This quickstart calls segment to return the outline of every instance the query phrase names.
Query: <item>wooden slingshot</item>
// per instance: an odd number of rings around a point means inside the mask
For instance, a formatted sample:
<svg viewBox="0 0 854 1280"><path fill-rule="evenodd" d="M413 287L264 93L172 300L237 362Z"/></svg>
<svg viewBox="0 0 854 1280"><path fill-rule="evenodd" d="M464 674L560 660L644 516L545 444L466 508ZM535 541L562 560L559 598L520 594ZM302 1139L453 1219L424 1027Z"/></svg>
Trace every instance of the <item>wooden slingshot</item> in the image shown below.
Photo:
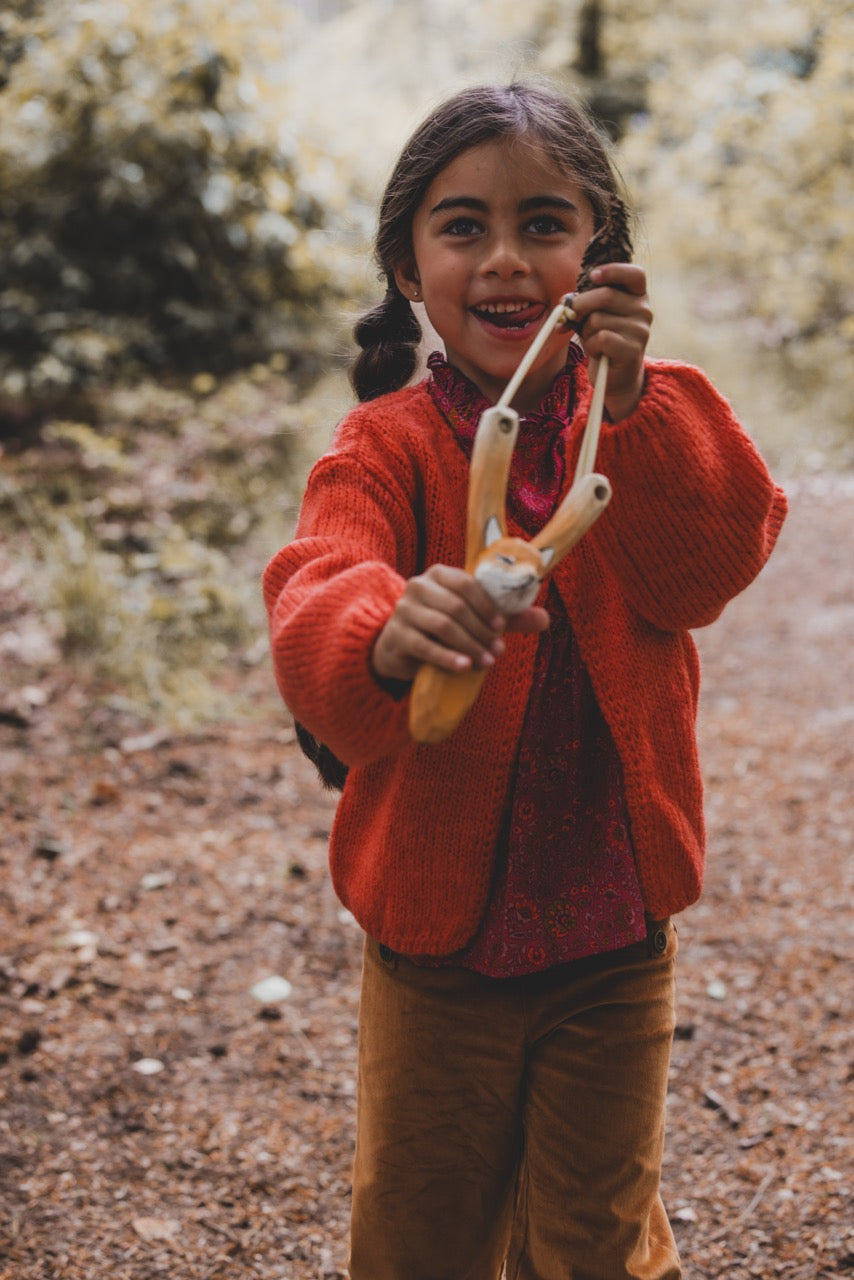
<svg viewBox="0 0 854 1280"><path fill-rule="evenodd" d="M472 451L467 513L465 569L481 582L501 612L507 615L526 609L534 600L543 579L591 527L611 498L611 487L606 477L593 471L603 411L607 358L601 359L572 486L546 525L530 542L506 535L505 498L513 450L519 429L519 415L509 406L534 360L556 326L573 322L570 294L553 309L495 406L485 411L479 422ZM477 668L454 674L425 663L418 671L412 688L409 723L413 738L420 743L438 743L450 735L473 704L488 671Z"/></svg>

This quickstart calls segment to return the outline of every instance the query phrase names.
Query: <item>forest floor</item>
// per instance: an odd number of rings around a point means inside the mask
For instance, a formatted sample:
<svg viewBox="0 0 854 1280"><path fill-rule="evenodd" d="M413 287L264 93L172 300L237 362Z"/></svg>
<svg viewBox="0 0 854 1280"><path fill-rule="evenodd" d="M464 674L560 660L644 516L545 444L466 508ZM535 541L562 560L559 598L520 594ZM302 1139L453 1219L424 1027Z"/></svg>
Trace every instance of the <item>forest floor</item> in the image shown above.
<svg viewBox="0 0 854 1280"><path fill-rule="evenodd" d="M324 864L333 807L299 754L265 663L245 673L256 715L185 733L138 721L67 664L44 662L0 646L0 928L0 1280L251 1280L331 1280L345 1274L349 1168L353 1143L355 1042L361 935L333 896ZM845 1105L850 1053L854 707L854 558L851 554L854 476L804 478L789 486L792 510L777 551L760 580L699 638L704 667L701 733L709 822L708 879L703 899L681 916L678 1027L673 1059L664 1193L690 1279L813 1280L854 1274L851 1204L851 1131ZM3 596L3 625L20 633L33 604L21 584ZM270 975L288 980L290 995L264 1003L251 990Z"/></svg>

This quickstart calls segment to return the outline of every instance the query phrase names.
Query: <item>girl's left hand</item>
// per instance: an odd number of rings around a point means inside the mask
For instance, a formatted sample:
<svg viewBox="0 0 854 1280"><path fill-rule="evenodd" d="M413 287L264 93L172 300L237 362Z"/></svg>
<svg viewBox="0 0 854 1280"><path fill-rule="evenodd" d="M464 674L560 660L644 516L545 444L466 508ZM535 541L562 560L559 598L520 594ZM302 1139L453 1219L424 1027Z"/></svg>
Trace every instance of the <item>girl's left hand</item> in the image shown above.
<svg viewBox="0 0 854 1280"><path fill-rule="evenodd" d="M611 421L616 422L630 415L639 402L644 386L644 359L653 317L646 289L646 277L643 268L631 263L608 263L595 268L591 273L591 288L573 296L572 305L580 323L582 344L589 361L589 377L594 381L599 358L604 355L609 359L605 406Z"/></svg>

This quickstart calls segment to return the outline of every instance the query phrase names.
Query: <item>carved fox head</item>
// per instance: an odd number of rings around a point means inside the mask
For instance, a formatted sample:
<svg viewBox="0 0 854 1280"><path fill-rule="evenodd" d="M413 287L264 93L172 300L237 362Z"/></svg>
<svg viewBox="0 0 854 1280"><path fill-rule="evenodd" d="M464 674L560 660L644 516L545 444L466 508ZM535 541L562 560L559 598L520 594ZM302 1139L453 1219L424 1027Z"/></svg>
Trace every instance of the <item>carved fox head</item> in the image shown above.
<svg viewBox="0 0 854 1280"><path fill-rule="evenodd" d="M543 529L530 542L507 535L505 497L513 449L519 427L518 413L504 406L496 406L485 411L481 418L472 455L468 508L466 569L480 581L501 611L507 614L523 611L535 600L541 580L579 540L605 507L611 496L610 484L604 476L592 472L577 478Z"/></svg>
<svg viewBox="0 0 854 1280"><path fill-rule="evenodd" d="M483 586L500 611L507 616L519 612L532 604L538 593L540 584L554 558L554 547L538 548L535 544L516 537L502 535L498 519L493 515L487 522L484 534L484 547L477 559L473 575Z"/></svg>

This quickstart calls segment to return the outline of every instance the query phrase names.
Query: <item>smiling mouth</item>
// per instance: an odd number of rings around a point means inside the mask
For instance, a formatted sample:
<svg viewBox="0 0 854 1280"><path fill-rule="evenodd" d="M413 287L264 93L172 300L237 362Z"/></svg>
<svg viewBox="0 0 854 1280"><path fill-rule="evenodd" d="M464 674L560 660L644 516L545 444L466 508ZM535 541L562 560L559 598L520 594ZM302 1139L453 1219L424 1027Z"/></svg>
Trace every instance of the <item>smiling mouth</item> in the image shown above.
<svg viewBox="0 0 854 1280"><path fill-rule="evenodd" d="M479 320L503 329L524 329L541 318L545 309L542 303L512 302L500 303L487 303L470 309Z"/></svg>

